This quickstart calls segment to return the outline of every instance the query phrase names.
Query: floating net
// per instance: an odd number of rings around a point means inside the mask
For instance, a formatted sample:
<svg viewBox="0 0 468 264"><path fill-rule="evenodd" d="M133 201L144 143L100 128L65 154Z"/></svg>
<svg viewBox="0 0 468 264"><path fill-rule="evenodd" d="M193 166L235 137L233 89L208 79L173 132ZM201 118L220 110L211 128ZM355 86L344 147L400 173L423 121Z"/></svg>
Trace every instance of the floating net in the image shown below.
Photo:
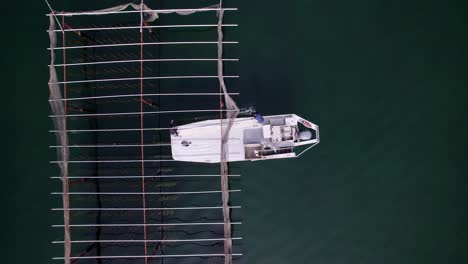
<svg viewBox="0 0 468 264"><path fill-rule="evenodd" d="M221 1L215 5L199 8L154 9L144 4L131 3L94 11L74 12L52 12L48 14L50 22L49 30L51 59L49 85L52 114L56 144L50 147L56 150L59 175L52 178L60 180L62 192L52 193L61 197L61 206L53 210L63 213L63 224L53 225L64 230L63 239L53 242L64 246L63 256L54 258L68 264L77 262L102 263L222 263L228 264L240 259L240 237L235 237L231 228L240 224L236 210L240 206L231 206L232 198L239 190L230 188L230 184L241 175L230 173L227 161L227 143L231 126L240 111L226 88L225 80L238 77L234 75L224 75L224 61L237 61L223 57L223 46L237 42L224 40L223 29L231 25L223 24L224 12L237 10L233 8L224 8ZM196 120L201 113L219 114L221 130L221 160L218 169L209 164L188 164L172 160L167 148L171 144L166 142L172 118ZM215 75L173 75L169 72L177 68L161 63L208 62L216 62ZM214 13L217 19L216 24L163 24L162 14L183 16L202 14L202 19L211 19ZM217 46L215 57L182 57L190 53L191 49L175 50L180 46L211 45ZM204 106L219 102L218 108L202 109L165 109L165 107L200 106L201 101ZM195 38L214 31L217 40L200 40ZM219 91L197 91L213 85L212 80L218 80ZM205 30L188 33L184 29L209 28ZM192 70L185 66L177 66L185 73ZM172 34L176 34L175 40L163 38ZM195 40L182 40L187 35L193 36ZM219 195L219 200L203 197ZM163 29L174 30L169 33L161 33ZM175 54L175 57L163 57L164 54ZM209 54L208 49L202 49L202 53ZM210 98L203 102L199 98Z"/></svg>

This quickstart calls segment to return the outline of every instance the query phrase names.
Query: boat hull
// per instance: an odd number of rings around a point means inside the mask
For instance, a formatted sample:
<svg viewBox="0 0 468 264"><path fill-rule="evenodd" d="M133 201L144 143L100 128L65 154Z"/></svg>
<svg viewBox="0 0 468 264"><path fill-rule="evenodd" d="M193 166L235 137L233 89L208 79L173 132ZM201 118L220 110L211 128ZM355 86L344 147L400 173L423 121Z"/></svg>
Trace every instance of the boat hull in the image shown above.
<svg viewBox="0 0 468 264"><path fill-rule="evenodd" d="M276 115L274 116L266 116L260 121L256 118L252 117L238 118L234 119L229 134L225 149L225 160L229 162L251 160L260 160L297 157L294 148L297 144L296 129L297 125L300 120L307 122L306 124L313 124L295 115ZM171 130L171 146L172 156L174 160L190 162L213 163L217 163L221 162L221 140L222 134L228 125L229 120L214 119L187 124L175 127Z"/></svg>

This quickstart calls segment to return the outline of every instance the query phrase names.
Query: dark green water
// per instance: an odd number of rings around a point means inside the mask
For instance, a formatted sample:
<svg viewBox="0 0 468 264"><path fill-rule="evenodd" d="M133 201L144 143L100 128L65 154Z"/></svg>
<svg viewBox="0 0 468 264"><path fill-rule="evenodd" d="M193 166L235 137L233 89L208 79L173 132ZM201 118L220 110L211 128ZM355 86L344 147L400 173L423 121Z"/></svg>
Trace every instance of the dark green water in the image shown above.
<svg viewBox="0 0 468 264"><path fill-rule="evenodd" d="M461 263L468 261L466 153L467 141L467 30L466 3L422 1L230 1L225 5L239 7L240 11L234 20L240 25L233 37L241 41L238 51L241 80L236 88L243 94L239 101L240 105L253 105L265 114L296 113L320 125L322 143L299 159L242 164L244 261L250 263ZM48 193L53 189L48 177L54 174L54 168L47 163L51 156L47 146L51 141L47 131L50 127L47 82L48 45L46 7L42 1L17 1L4 8L3 24L2 60L4 109L2 163L6 171L2 176L2 255L5 263L48 263L53 255L50 212L52 198ZM66 3L57 0L56 8L61 9ZM107 1L101 7L111 5L117 1ZM85 0L79 6L86 8Z"/></svg>

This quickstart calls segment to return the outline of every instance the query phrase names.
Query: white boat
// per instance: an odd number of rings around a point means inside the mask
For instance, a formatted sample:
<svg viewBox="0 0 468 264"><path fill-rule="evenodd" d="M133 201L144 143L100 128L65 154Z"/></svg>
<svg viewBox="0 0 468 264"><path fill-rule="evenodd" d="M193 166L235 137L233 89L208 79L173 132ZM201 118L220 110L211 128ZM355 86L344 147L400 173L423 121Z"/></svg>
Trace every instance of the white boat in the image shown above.
<svg viewBox="0 0 468 264"><path fill-rule="evenodd" d="M226 161L230 162L250 160L251 161L271 159L292 158L297 157L315 145L319 143L319 127L315 124L300 117L294 114L248 117L234 119L232 126L229 132L229 136L226 147ZM220 119L212 119L173 127L171 130L171 144L172 156L174 160L191 162L212 163L219 163L221 160L221 128ZM306 146L300 153L296 153L297 147ZM225 129L229 120L224 119L222 124Z"/></svg>

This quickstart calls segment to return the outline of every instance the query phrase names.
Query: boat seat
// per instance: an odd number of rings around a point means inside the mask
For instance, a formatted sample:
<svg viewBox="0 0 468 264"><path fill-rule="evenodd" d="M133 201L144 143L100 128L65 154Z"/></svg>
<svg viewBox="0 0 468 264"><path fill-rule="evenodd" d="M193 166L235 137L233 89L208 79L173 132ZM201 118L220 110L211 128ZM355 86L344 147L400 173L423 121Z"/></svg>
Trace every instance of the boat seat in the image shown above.
<svg viewBox="0 0 468 264"><path fill-rule="evenodd" d="M248 129L244 130L243 135L243 144L260 144L263 140L264 142L263 129L261 128L255 128L251 129Z"/></svg>

